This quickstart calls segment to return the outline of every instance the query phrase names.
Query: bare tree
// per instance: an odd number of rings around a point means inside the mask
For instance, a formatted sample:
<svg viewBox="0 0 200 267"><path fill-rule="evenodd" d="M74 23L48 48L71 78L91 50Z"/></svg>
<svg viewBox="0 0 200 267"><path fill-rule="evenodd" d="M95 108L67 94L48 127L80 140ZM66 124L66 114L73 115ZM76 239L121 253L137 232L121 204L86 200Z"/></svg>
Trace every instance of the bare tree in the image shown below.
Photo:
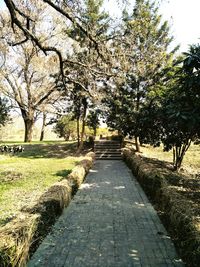
<svg viewBox="0 0 200 267"><path fill-rule="evenodd" d="M21 47L18 51L19 55L17 59L17 65L13 63L13 66L10 65L10 62L4 66L0 72L1 80L1 92L12 100L14 105L16 103L21 112L22 117L24 121L25 129L25 133L24 142L30 142L32 138L32 133L34 124L37 119L41 106L48 103L52 97L58 94L57 90L57 86L54 79L50 77L47 73L48 67L50 74L50 69L52 68L46 66L53 66L53 59L45 57L39 55L38 51L33 46L32 48L26 45Z"/></svg>
<svg viewBox="0 0 200 267"><path fill-rule="evenodd" d="M58 63L59 71L55 77L56 84L50 86L38 102L40 105L33 104L35 110L52 95L56 89L67 90L67 94L71 95L70 89L77 88L81 89L81 105L80 110L84 111L78 116L83 119L81 134L81 145L83 142L84 128L88 105L92 98L98 94L98 82L105 83L110 80L113 82L116 75L120 75L123 64L124 57L120 54L122 50L113 47L116 43L120 48L120 43L112 41L116 38L120 39L121 33L117 33L111 29L107 32L107 23L101 23L92 19L92 13L84 14L85 10L86 2L93 2L91 1L73 1L69 0L65 1L61 0L56 1L46 0L4 0L9 11L11 29L13 30L15 38L10 43L14 48L20 45L24 46L32 44L32 46L39 54L43 53L47 58L51 56ZM42 11L45 7L58 15L58 19L64 20L62 31L64 41L60 37L52 41L50 37L55 31L53 26L47 35L46 28L39 25L35 11L39 7ZM5 78L6 71L3 75L7 85L14 89L15 82L9 81L9 77ZM47 11L45 19L53 20ZM21 110L21 102L17 101L23 115L24 113L24 106ZM101 1L93 1L95 5L101 4ZM91 15L91 20L89 21L87 15ZM127 2L122 0L117 2ZM28 113L32 114L31 109ZM36 97L33 95L32 100ZM100 18L102 14L98 14ZM79 123L79 119L76 121Z"/></svg>

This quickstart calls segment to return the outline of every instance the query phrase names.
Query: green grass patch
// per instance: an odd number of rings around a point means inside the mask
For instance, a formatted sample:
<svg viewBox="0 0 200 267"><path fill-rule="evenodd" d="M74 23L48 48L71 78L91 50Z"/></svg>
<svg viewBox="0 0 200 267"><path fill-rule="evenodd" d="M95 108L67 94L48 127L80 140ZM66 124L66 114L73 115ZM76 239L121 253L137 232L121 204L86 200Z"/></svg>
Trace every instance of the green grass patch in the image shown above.
<svg viewBox="0 0 200 267"><path fill-rule="evenodd" d="M185 168L190 171L200 172L200 145L191 145L191 146L187 152L186 152L182 165L183 168ZM144 156L146 156L150 158L156 158L160 160L170 162L172 163L173 158L172 151L167 152L163 152L163 151L162 147L156 148L155 148L151 146L147 145L143 147L141 147L141 152L142 152Z"/></svg>
<svg viewBox="0 0 200 267"><path fill-rule="evenodd" d="M16 154L6 153L0 154L0 227L16 216L24 206L30 206L35 204L37 200L46 189L54 183L61 180L67 176L80 159L74 156L76 147L76 143L48 141L41 143L37 142L29 144L23 144L25 149L24 152ZM6 143L9 145L20 143L14 142L16 143Z"/></svg>

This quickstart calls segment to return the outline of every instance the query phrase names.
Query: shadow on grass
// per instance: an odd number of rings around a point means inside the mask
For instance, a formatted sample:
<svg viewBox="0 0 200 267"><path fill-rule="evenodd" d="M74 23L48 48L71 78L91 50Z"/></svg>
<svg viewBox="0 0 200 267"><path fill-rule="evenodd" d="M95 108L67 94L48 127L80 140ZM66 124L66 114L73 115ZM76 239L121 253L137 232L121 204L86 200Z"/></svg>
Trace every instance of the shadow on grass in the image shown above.
<svg viewBox="0 0 200 267"><path fill-rule="evenodd" d="M67 177L71 172L71 170L69 169L66 170L66 169L62 170L61 170L56 173L55 176L57 176L62 177L58 180L61 181L62 181L62 180L67 178Z"/></svg>
<svg viewBox="0 0 200 267"><path fill-rule="evenodd" d="M157 168L165 168L172 171L173 170L173 166L171 162L157 159L158 158L150 158L142 156L142 157L145 161L146 162L149 164L150 164L156 167Z"/></svg>
<svg viewBox="0 0 200 267"><path fill-rule="evenodd" d="M51 144L29 144L24 145L24 152L17 154L14 155L18 157L21 158L57 158L59 159L64 158L70 156L75 156L77 147L77 143L75 142L71 143L67 143Z"/></svg>
<svg viewBox="0 0 200 267"><path fill-rule="evenodd" d="M18 158L29 158L31 159L36 158L34 159L43 158L55 158L60 159L65 158L71 156L77 157L82 156L91 151L93 149L86 143L85 143L82 151L77 152L77 143L76 141L67 143L68 142L60 142L54 141L56 142L50 141L52 142L45 141L47 142L37 143L31 143L7 142L3 144L6 145L10 146L19 144L23 146L24 147L24 151L20 153L14 153L16 154L8 153L4 153Z"/></svg>

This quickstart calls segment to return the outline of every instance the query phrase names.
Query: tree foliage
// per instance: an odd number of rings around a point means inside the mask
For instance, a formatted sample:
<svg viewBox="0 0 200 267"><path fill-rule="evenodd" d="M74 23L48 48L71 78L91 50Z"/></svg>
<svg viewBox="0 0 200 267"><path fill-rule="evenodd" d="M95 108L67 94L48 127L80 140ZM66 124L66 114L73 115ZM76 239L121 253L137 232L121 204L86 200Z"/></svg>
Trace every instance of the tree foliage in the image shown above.
<svg viewBox="0 0 200 267"><path fill-rule="evenodd" d="M70 114L66 115L65 115L58 119L58 120L54 128L54 132L61 138L62 136L67 142L71 137L74 141L77 137L76 126L76 121L72 120L72 115Z"/></svg>
<svg viewBox="0 0 200 267"><path fill-rule="evenodd" d="M141 110L140 119L140 139L143 143L147 143L157 146L159 146L162 142L164 146L164 151L168 151L173 150L173 163L175 170L178 170L181 166L185 154L189 148L192 142L198 142L200 135L200 94L199 90L200 82L200 67L199 62L200 56L199 52L200 48L199 46L191 46L189 53L185 53L185 57L182 66L175 68L176 72L174 78L169 80L165 91L161 97L156 99L152 99L148 107Z"/></svg>
<svg viewBox="0 0 200 267"><path fill-rule="evenodd" d="M171 51L170 46L173 39L167 22L163 21L158 9L157 0L136 0L133 10L129 13L125 7L120 22L114 24L108 14L102 10L104 0L59 1L43 0L4 0L8 9L10 16L11 27L7 27L8 23L4 20L1 29L2 46L6 60L1 70L1 91L15 101L20 109L26 125L27 120L33 125L37 112L45 111L45 104L51 103L51 96L55 101L67 98L65 111L70 112L70 117L66 116L59 120L57 131L67 139L70 134L70 123L75 120L78 144L82 148L86 123L96 131L99 121L97 112L100 99L104 98L102 102L104 115L109 127L118 131L124 135L135 136L136 146L139 151L138 136L142 142L159 146L162 142L166 151L173 150L175 169L180 168L184 155L192 142L198 140L200 127L199 122L200 98L199 94L200 76L200 46L191 46L189 52L184 54L183 64L173 65L173 59L176 48ZM22 56L11 61L10 57L16 52ZM118 0L118 4L126 6L127 0ZM50 71L54 64L58 66L55 72ZM8 59L11 65L6 65Z"/></svg>
<svg viewBox="0 0 200 267"><path fill-rule="evenodd" d="M139 151L137 132L139 120L138 115L140 110L145 104L149 94L156 94L158 80L163 76L163 71L169 63L173 55L174 51L168 52L169 46L172 40L167 22L162 22L162 18L158 12L158 8L154 1L137 0L135 6L131 15L124 11L123 22L123 37L121 40L122 52L124 57L123 68L125 72L123 81L116 85L116 89L112 91L110 98L105 100L109 106L109 110L107 118L108 126L115 127L126 135L135 136L137 149Z"/></svg>
<svg viewBox="0 0 200 267"><path fill-rule="evenodd" d="M83 141L85 133L87 114L90 107L92 105L96 102L98 93L98 81L105 77L104 69L107 64L102 61L102 57L99 56L99 47L94 48L94 44L92 40L81 31L79 25L71 25L68 29L67 33L72 41L73 52L71 56L71 60L72 64L65 65L65 72L67 74L65 81L70 86L65 93L69 100L69 105L68 110L74 114L74 118L77 122L78 147L81 149L83 145ZM81 21L84 25L87 25L87 29L94 38L104 43L108 34L109 22L109 17L107 13L101 11L103 1L85 0L82 4L83 9L80 11ZM77 65L73 63L77 61Z"/></svg>
<svg viewBox="0 0 200 267"><path fill-rule="evenodd" d="M96 136L98 127L99 127L100 123L100 117L101 111L98 109L94 110L96 109L90 111L88 116L87 119L87 125L88 127L93 129L94 135L95 136Z"/></svg>

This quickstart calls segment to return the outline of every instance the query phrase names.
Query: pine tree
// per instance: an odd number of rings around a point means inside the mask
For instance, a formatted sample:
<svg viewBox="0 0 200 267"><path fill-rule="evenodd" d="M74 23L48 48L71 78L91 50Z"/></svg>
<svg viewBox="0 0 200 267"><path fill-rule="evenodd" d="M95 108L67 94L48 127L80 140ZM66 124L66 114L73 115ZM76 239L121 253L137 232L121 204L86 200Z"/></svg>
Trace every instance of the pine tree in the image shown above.
<svg viewBox="0 0 200 267"><path fill-rule="evenodd" d="M124 36L122 40L122 44L124 52L127 67L125 75L126 76L125 85L119 87L118 90L123 89L124 98L121 102L121 112L125 114L130 114L130 116L124 116L122 127L125 125L130 127L124 131L132 136L135 135L136 147L137 151L139 151L139 144L137 135L138 115L140 108L144 105L149 94L154 94L157 82L163 70L172 59L172 57L176 49L173 51L169 52L170 45L173 39L170 35L170 29L166 21L162 22L162 16L159 15L159 11L155 1L143 0L136 0L136 2L132 13L130 16L125 10L123 13L123 20L124 24L123 26ZM122 104L125 101L127 105ZM128 89L124 90L124 86Z"/></svg>

